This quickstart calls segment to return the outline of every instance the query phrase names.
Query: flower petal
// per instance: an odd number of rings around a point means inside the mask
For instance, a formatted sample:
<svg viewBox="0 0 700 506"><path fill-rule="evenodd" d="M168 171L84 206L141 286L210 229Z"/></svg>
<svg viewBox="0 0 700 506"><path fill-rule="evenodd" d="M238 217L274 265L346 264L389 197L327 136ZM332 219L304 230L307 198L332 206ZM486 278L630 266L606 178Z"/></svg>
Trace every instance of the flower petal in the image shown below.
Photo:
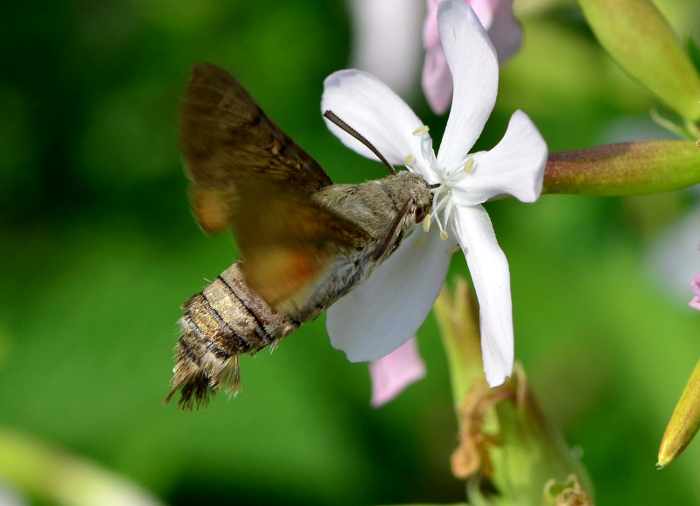
<svg viewBox="0 0 700 506"><path fill-rule="evenodd" d="M524 202L535 202L541 194L544 174L548 154L547 145L531 119L523 112L518 110L512 116L503 139L490 151L473 154L474 164L472 171L467 175L465 184L453 186L454 200L458 205L469 206L482 203L498 195L509 194Z"/></svg>
<svg viewBox="0 0 700 506"><path fill-rule="evenodd" d="M690 307L700 311L700 272L691 282L690 285L693 290L695 294L694 298L688 303Z"/></svg>
<svg viewBox="0 0 700 506"><path fill-rule="evenodd" d="M512 306L508 263L504 253L498 245L490 219L485 209L481 205L470 207L457 207L454 211L454 227L467 260L468 265L479 303L482 355L487 382L492 387L502 384L512 372L514 357Z"/></svg>
<svg viewBox="0 0 700 506"><path fill-rule="evenodd" d="M492 24L488 29L489 36L497 53L498 59L501 65L515 53L519 49L522 42L522 29L513 13L513 0L501 0L493 16Z"/></svg>
<svg viewBox="0 0 700 506"><path fill-rule="evenodd" d="M495 51L483 27L469 5L459 0L446 0L438 6L438 19L441 41L453 79L454 89L452 107L438 155L438 163L444 167L452 167L465 157L476 141L493 109L496 100L498 84L498 62Z"/></svg>
<svg viewBox="0 0 700 506"><path fill-rule="evenodd" d="M484 28L488 31L492 23L494 12L498 6L500 0L462 0L470 5Z"/></svg>
<svg viewBox="0 0 700 506"><path fill-rule="evenodd" d="M392 400L410 385L426 376L426 367L418 351L416 338L412 337L404 344L389 354L369 364L372 383L372 393L371 406L377 408Z"/></svg>
<svg viewBox="0 0 700 506"><path fill-rule="evenodd" d="M423 41L425 49L441 47L437 19L437 13L439 0L426 0L426 15L423 28Z"/></svg>
<svg viewBox="0 0 700 506"><path fill-rule="evenodd" d="M351 69L335 72L325 79L321 107L323 112L330 110L369 141L394 165L403 165L406 155L410 154L419 159L421 155L421 138L411 134L423 124L406 103L387 86L372 75L361 71ZM368 158L376 159L375 155L359 141L326 119L327 127L348 147Z"/></svg>
<svg viewBox="0 0 700 506"><path fill-rule="evenodd" d="M439 0L427 0L427 11L423 31L423 40L426 53L422 76L422 87L428 103L435 114L442 115L447 111L451 102L453 89L452 78L440 41L437 18Z"/></svg>
<svg viewBox="0 0 700 506"><path fill-rule="evenodd" d="M406 239L393 255L377 268L369 279L354 289L328 309L326 325L332 346L345 352L351 362L373 361L385 356L406 342L416 331L424 321L439 293L445 278L451 257L447 252L454 243L440 240L438 227L425 234L420 226Z"/></svg>
<svg viewBox="0 0 700 506"><path fill-rule="evenodd" d="M442 115L448 110L452 98L453 88L452 77L442 48L439 44L437 47L427 49L425 62L422 77L422 87L428 103L435 114Z"/></svg>

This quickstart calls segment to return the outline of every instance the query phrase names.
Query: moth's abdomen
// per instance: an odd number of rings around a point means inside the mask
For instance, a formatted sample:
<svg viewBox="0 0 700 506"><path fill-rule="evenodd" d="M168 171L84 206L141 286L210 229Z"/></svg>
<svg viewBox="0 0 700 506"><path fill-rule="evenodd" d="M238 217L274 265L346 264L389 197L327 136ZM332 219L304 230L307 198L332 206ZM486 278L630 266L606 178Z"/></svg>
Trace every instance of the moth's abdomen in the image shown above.
<svg viewBox="0 0 700 506"><path fill-rule="evenodd" d="M188 409L207 401L209 394L215 393L222 387L237 394L240 388L239 354L253 354L269 345L273 346L280 339L288 335L301 324L286 315L274 311L256 294L245 285L238 262L222 273L201 292L193 296L183 305L184 315L179 321L182 331L182 335L175 350L176 364L171 384L172 390L166 399L166 403L178 389L181 393L179 406Z"/></svg>

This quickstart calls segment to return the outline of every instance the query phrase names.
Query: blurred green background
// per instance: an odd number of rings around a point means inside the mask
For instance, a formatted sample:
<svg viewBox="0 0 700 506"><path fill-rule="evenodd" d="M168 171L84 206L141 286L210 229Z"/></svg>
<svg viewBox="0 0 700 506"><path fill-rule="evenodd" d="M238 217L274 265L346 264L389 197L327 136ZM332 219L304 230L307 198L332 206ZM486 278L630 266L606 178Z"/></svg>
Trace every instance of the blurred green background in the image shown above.
<svg viewBox="0 0 700 506"><path fill-rule="evenodd" d="M70 2L9 3L0 21L3 59L0 86L0 431L19 432L87 459L142 486L167 504L355 504L464 501L464 485L450 475L449 456L457 441L445 359L432 315L418 333L429 376L379 411L369 407L370 382L366 365L350 363L328 343L323 318L304 326L274 352L241 359L243 392L233 401L220 394L206 410L187 414L160 403L168 392L180 305L230 264L237 255L230 234L208 239L196 226L189 211L175 128L180 98L192 64L202 60L218 64L239 78L268 113L323 166L337 183L383 177L386 169L347 150L326 130L318 109L324 76L348 66L353 33L347 4L336 0L218 1L77 0ZM700 315L685 306L691 291L666 282L650 257L678 222L700 212L697 193L687 192L627 199L546 196L533 206L507 200L489 205L494 227L511 264L517 359L521 360L546 411L589 468L599 504L699 504L700 445L697 441L665 471L655 471L656 453L665 424L700 353ZM573 2L519 2L525 33L524 47L503 69L497 107L477 148L488 149L501 138L511 112L520 107L534 119L553 152L609 142L668 136L648 119L655 98L622 74L598 46ZM681 35L700 39L700 5L694 0L666 0L657 2ZM416 92L413 108L438 133L443 125ZM693 239L691 275L700 270L700 229ZM53 504L32 489L19 489L28 504ZM451 271L467 276L465 261L455 254ZM0 463L14 466L7 446L0 445ZM14 484L0 473L0 483Z"/></svg>

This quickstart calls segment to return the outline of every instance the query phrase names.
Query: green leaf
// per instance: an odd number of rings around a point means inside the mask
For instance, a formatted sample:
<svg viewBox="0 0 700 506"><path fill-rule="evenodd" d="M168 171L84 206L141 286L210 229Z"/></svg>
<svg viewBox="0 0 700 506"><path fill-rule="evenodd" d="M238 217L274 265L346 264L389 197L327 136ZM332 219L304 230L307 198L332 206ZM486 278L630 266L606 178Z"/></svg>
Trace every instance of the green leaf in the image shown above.
<svg viewBox="0 0 700 506"><path fill-rule="evenodd" d="M700 49L693 39L687 36L686 43L686 49L691 61L694 65L698 73L700 73Z"/></svg>
<svg viewBox="0 0 700 506"><path fill-rule="evenodd" d="M624 71L636 79L681 116L692 121L700 120L700 76L664 17L649 0L579 0L579 3L590 26L600 43Z"/></svg>
<svg viewBox="0 0 700 506"><path fill-rule="evenodd" d="M544 193L608 196L622 196L648 194L674 190L700 183L700 149L695 142L668 140L659 140L612 144L579 150L550 154L545 171L544 184Z"/></svg>

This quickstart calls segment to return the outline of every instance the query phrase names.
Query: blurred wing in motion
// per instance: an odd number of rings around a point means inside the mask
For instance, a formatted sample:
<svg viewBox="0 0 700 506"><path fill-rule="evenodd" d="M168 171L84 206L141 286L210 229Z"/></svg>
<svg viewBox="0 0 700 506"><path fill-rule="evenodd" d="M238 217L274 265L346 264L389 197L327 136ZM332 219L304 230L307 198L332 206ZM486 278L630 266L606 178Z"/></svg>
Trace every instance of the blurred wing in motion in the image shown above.
<svg viewBox="0 0 700 506"><path fill-rule="evenodd" d="M320 165L271 120L238 81L219 67L208 63L200 63L193 68L181 111L180 134L186 171L195 184L191 199L197 220L206 233L216 233L235 222L237 209L248 213L248 208L238 205L239 184L250 179L275 182L307 195L333 183Z"/></svg>
<svg viewBox="0 0 700 506"><path fill-rule="evenodd" d="M244 260L242 267L246 283L274 309L294 312L296 308L302 307L310 290L320 282L340 258L365 248L373 239L370 234L357 225L320 206L303 194L274 184L250 181L241 183L240 206L247 209L246 218L237 220L234 226L234 233Z"/></svg>

